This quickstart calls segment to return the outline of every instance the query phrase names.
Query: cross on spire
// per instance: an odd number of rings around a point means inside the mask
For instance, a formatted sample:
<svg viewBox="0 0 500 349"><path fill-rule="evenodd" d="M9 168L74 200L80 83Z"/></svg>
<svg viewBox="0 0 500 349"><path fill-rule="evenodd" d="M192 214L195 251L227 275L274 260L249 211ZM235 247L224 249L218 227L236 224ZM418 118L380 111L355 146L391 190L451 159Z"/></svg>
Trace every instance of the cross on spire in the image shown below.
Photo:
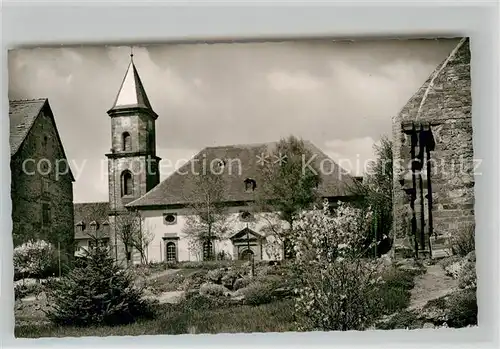
<svg viewBox="0 0 500 349"><path fill-rule="evenodd" d="M131 46L130 49L130 55L132 61L133 59L133 46Z"/></svg>

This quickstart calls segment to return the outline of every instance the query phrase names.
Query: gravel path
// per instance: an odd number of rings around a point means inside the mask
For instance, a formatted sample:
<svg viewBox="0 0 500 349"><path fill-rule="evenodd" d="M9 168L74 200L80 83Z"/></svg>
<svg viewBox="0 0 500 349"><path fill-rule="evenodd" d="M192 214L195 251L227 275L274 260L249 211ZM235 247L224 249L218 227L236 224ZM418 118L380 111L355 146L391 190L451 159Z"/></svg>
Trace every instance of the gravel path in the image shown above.
<svg viewBox="0 0 500 349"><path fill-rule="evenodd" d="M421 309L428 301L442 297L452 292L458 288L458 281L447 275L441 265L436 264L428 267L425 273L417 277L414 288L411 292L411 299L409 309Z"/></svg>

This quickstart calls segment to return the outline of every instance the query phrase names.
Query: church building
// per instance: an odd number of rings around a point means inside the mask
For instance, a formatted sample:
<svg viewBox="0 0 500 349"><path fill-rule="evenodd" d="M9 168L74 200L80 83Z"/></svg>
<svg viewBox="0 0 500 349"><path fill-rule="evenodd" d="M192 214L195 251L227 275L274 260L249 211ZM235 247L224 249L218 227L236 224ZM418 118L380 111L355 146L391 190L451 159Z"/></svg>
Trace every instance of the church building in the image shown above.
<svg viewBox="0 0 500 349"><path fill-rule="evenodd" d="M259 164L265 154L270 154L278 142L207 147L203 149L188 162L160 183L159 163L161 159L156 155L156 122L159 116L153 110L132 58L114 102L108 112L111 129L111 149L107 155L108 161L109 203L75 204L75 236L80 248L90 243L89 236L83 232L93 224L93 236L98 236L103 241L108 241L116 260L132 259L135 263L142 261L138 253L124 248L116 231L119 217L131 211L141 216L140 229L151 237L145 252L148 262L158 262L201 261L209 256L230 259L274 260L283 258L282 250L264 228L268 223L267 213L254 212L251 208L260 187ZM195 164L210 163L217 161L217 172L224 184L219 196L226 209L227 221L229 226L226 238L205 243L200 249L193 249L190 238L184 231L193 213L192 204L196 189L196 177ZM314 157L314 164L323 166L328 163L328 171L320 173L321 179L318 189L321 196L334 202L347 196L347 183L355 179L344 172L337 164L312 143L305 141L307 149ZM92 217L92 212L98 212L100 222Z"/></svg>

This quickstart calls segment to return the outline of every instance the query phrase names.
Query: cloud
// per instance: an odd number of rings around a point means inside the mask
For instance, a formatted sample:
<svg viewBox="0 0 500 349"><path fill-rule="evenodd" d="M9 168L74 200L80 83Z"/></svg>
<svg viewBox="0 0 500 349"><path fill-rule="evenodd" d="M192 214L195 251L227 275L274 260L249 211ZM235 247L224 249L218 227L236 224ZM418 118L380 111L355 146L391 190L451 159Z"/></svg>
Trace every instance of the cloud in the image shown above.
<svg viewBox="0 0 500 349"><path fill-rule="evenodd" d="M206 146L274 141L292 134L309 140L335 158L356 160L356 153L362 159L370 157L373 141L391 133L391 119L453 48L455 41L417 41L385 41L344 44L328 42L303 42L181 45L155 45L147 47L134 47L134 61L150 101L159 117L156 123L158 155L175 163L185 161ZM70 159L88 160L84 171L74 185L75 201L106 200L107 183L107 165L105 155L111 146L110 119L105 112L111 107L130 61L130 47L87 47L19 49L9 52L9 97L18 99L48 97L66 153ZM172 170L164 169L162 179ZM105 166L101 171L101 160Z"/></svg>
<svg viewBox="0 0 500 349"><path fill-rule="evenodd" d="M356 138L345 140L333 140L325 142L324 147L324 152L328 155L342 167L346 170L355 175L361 175L367 171L368 167L372 161L376 160L373 149L375 142L373 138L369 137L364 137L360 138Z"/></svg>
<svg viewBox="0 0 500 349"><path fill-rule="evenodd" d="M297 91L301 92L308 91L308 92L316 90L324 86L322 82L311 75L304 71L290 72L280 70L271 72L267 75L267 79L269 84L272 89L282 92L287 91Z"/></svg>

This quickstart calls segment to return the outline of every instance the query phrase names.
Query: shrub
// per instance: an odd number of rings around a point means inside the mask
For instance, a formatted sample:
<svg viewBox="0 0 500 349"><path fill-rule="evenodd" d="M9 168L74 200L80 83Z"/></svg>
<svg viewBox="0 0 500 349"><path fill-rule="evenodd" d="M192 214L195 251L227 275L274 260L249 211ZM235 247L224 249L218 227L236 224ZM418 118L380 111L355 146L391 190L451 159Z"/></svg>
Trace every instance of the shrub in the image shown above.
<svg viewBox="0 0 500 349"><path fill-rule="evenodd" d="M460 328L472 325L477 325L477 311L478 313L476 288L469 288L471 289L462 290L451 295L448 301L448 312L447 316L448 320L447 323L449 327Z"/></svg>
<svg viewBox="0 0 500 349"><path fill-rule="evenodd" d="M451 255L451 256L444 258L437 263L442 266L442 268L446 270L446 268L447 268L454 263L459 261L463 258L458 255Z"/></svg>
<svg viewBox="0 0 500 349"><path fill-rule="evenodd" d="M29 241L15 248L13 258L14 266L14 270L16 278L24 278L28 277L43 278L55 273L57 269L57 262L55 255L56 250L52 244L42 240L38 240L36 241Z"/></svg>
<svg viewBox="0 0 500 349"><path fill-rule="evenodd" d="M206 273L206 277L207 281L212 282L216 284L220 284L223 277L226 271L224 268L218 268L220 269L211 270Z"/></svg>
<svg viewBox="0 0 500 349"><path fill-rule="evenodd" d="M14 291L15 299L21 299L31 295L35 295L36 296L40 294L40 293L44 291L44 286L40 283L34 282L36 283L17 283L14 287Z"/></svg>
<svg viewBox="0 0 500 349"><path fill-rule="evenodd" d="M237 279L241 277L241 274L237 271L233 269L230 269L226 271L221 280L221 284L225 287L231 290L235 289L234 288L234 283L235 283Z"/></svg>
<svg viewBox="0 0 500 349"><path fill-rule="evenodd" d="M210 270L222 268L231 266L235 263L234 262L230 260L224 260L220 261L208 261L186 262L182 262L177 264L176 268L191 269L199 269Z"/></svg>
<svg viewBox="0 0 500 349"><path fill-rule="evenodd" d="M249 305L255 305L253 306L269 303L273 301L273 291L274 289L272 284L270 283L255 281L257 282L253 282L246 287L239 290L239 293L243 294L245 298L245 303Z"/></svg>
<svg viewBox="0 0 500 349"><path fill-rule="evenodd" d="M424 321L419 319L417 314L413 311L405 310L396 314L387 321L377 324L376 328L381 330L404 329L415 329L420 328L424 325Z"/></svg>
<svg viewBox="0 0 500 349"><path fill-rule="evenodd" d="M120 269L109 255L106 248L97 248L88 252L87 266L74 268L70 273L53 284L47 292L48 303L52 305L47 312L48 319L58 325L88 326L105 325L114 325L133 322L140 317L152 317L154 314L152 302L144 299L142 289L135 287L133 277L130 271Z"/></svg>
<svg viewBox="0 0 500 349"><path fill-rule="evenodd" d="M238 290L246 287L251 283L252 279L248 277L244 277L236 280L233 285L233 290L236 291Z"/></svg>
<svg viewBox="0 0 500 349"><path fill-rule="evenodd" d="M469 224L465 226L455 230L451 233L450 240L451 248L453 253L465 257L471 252L475 251L475 224Z"/></svg>
<svg viewBox="0 0 500 349"><path fill-rule="evenodd" d="M219 297L224 296L228 293L228 289L221 285L212 283L206 283L201 285L200 290L200 295L208 296L214 296Z"/></svg>
<svg viewBox="0 0 500 349"><path fill-rule="evenodd" d="M469 261L467 261L463 266L458 276L459 286L459 287L463 289L467 289L476 288L477 281L477 277L475 267L476 266L475 262Z"/></svg>
<svg viewBox="0 0 500 349"><path fill-rule="evenodd" d="M381 313L388 315L406 308L409 306L411 296L410 291L414 286L414 278L417 272L415 271L403 270L393 267L391 267L382 274L382 283L379 287L379 294Z"/></svg>
<svg viewBox="0 0 500 349"><path fill-rule="evenodd" d="M456 279L459 277L466 263L465 259L460 259L450 264L446 267L444 269L446 273L446 274Z"/></svg>
<svg viewBox="0 0 500 349"><path fill-rule="evenodd" d="M228 306L229 304L225 299L214 297L207 296L207 295L194 294L189 297L187 297L177 305L174 305L175 308L180 309L185 312L199 312L203 311L223 308Z"/></svg>
<svg viewBox="0 0 500 349"><path fill-rule="evenodd" d="M341 202L332 214L326 200L322 210L315 210L302 213L298 218L293 236L294 248L297 256L295 269L298 277L296 312L298 322L302 330L363 330L372 323L377 313L378 303L378 264L361 258L365 253L365 234L371 223L371 212L354 208Z"/></svg>

